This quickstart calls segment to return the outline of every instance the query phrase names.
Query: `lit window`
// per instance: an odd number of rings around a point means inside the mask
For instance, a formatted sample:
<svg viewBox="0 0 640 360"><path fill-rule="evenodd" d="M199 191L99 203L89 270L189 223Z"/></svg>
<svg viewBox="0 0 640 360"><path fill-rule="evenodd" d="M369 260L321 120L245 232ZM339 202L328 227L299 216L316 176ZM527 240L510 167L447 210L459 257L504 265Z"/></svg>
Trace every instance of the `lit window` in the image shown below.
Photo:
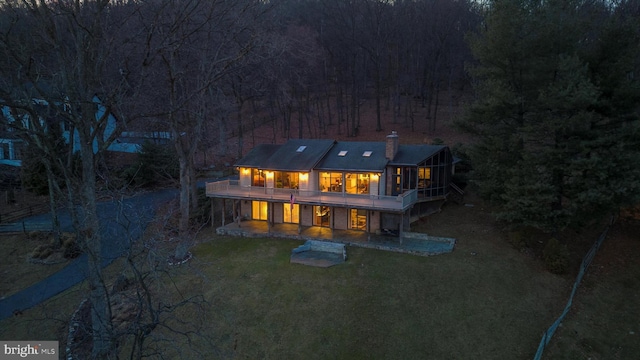
<svg viewBox="0 0 640 360"><path fill-rule="evenodd" d="M348 151L340 151L338 154L338 156L342 157L346 156L346 155Z"/></svg>

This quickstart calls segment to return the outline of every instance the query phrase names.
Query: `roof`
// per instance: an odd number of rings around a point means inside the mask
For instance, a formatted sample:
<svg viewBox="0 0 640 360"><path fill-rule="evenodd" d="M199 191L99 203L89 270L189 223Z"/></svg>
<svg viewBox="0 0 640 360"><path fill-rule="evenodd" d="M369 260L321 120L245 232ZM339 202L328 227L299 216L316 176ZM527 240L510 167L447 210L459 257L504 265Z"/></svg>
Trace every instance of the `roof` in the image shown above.
<svg viewBox="0 0 640 360"><path fill-rule="evenodd" d="M248 154L237 162L234 166L284 171L309 171L313 169L325 171L343 171L348 170L366 172L382 172L387 165L406 166L416 166L441 151L448 147L441 145L399 145L397 154L391 162L385 157L386 142L361 142L353 141L337 142L333 140L303 139L292 139L282 145L266 144L261 144L252 149Z"/></svg>
<svg viewBox="0 0 640 360"><path fill-rule="evenodd" d="M350 170L368 172L379 172L383 171L388 161L385 156L385 150L386 146L385 142L337 142L315 168L328 171L333 170ZM368 156L363 156L366 151Z"/></svg>
<svg viewBox="0 0 640 360"><path fill-rule="evenodd" d="M334 140L302 139L293 139L282 145L270 145L266 144L258 145L253 149L243 158L236 163L236 166L250 167L268 169L278 171L308 171L312 170L331 148L335 142Z"/></svg>
<svg viewBox="0 0 640 360"><path fill-rule="evenodd" d="M434 155L440 151L446 148L446 146L440 145L399 145L397 154L390 164L395 165L415 165L419 164L430 157Z"/></svg>
<svg viewBox="0 0 640 360"><path fill-rule="evenodd" d="M238 161L235 166L247 167L262 168L266 167L264 165L267 161L282 145L266 144L259 144L249 151L249 153Z"/></svg>

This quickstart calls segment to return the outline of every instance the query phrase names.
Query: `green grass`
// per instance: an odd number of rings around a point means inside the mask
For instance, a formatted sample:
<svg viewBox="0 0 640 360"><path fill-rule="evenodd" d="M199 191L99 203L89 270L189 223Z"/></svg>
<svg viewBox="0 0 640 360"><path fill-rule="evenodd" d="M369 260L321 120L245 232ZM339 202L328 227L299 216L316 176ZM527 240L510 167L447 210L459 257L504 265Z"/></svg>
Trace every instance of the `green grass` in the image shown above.
<svg viewBox="0 0 640 360"><path fill-rule="evenodd" d="M300 241L265 238L244 238L222 237L204 234L201 243L193 249L194 259L185 265L169 269L172 278L164 278L165 299L175 301L201 293L206 301L203 308L194 306L177 309L166 323L181 329L193 329L196 333L188 338L159 328L154 332L155 340L165 344L164 356L168 358L361 359L384 358L411 359L530 359L535 352L542 332L560 312L569 291L571 279L546 273L536 260L524 256L501 240L488 242L475 239L461 240L452 254L425 257L348 247L348 260L345 264L329 268L316 268L288 263L290 252ZM66 334L68 318L80 300L83 288L79 286L20 316L0 322L0 339L63 339ZM122 264L114 264L109 270L113 275L122 269Z"/></svg>
<svg viewBox="0 0 640 360"><path fill-rule="evenodd" d="M545 359L640 359L640 262L636 259L640 251L640 223L629 223L621 222L613 227L609 237L603 244L591 265L578 292L572 308L562 325L557 331L545 353Z"/></svg>
<svg viewBox="0 0 640 360"><path fill-rule="evenodd" d="M326 269L289 264L289 251L300 243L292 240L234 238L218 237L194 249L195 259L188 267L201 269L203 276L194 279L185 272L182 285L195 291L200 288L209 302L207 313L198 317L207 317L206 337L214 339L213 345L200 343L202 353L212 353L222 357L255 358L363 358L420 358L443 359L460 358L505 359L530 358L535 352L539 336L557 314L567 283L566 279L545 273L519 256L502 259L460 252L434 257L422 257L356 248L348 248L349 259L346 264Z"/></svg>

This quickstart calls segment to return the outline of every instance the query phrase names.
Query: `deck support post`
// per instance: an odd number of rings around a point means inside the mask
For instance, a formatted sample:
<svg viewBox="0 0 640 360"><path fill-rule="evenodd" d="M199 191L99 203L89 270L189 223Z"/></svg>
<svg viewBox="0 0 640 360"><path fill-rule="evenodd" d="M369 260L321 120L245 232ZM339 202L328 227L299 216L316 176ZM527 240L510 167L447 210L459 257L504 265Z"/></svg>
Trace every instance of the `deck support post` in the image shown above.
<svg viewBox="0 0 640 360"><path fill-rule="evenodd" d="M222 214L221 223L222 225L220 226L224 227L225 225L225 213L226 203L226 199L223 198L222 201L221 216Z"/></svg>
<svg viewBox="0 0 640 360"><path fill-rule="evenodd" d="M334 232L335 212L333 206L331 206L330 209L330 230L331 238L333 238Z"/></svg>
<svg viewBox="0 0 640 360"><path fill-rule="evenodd" d="M301 221L302 215L302 205L301 207L299 203L298 208L298 235L300 235L302 231Z"/></svg>
<svg viewBox="0 0 640 360"><path fill-rule="evenodd" d="M271 229L272 223L271 224L272 216L272 204L273 203L269 202L267 204L267 219L268 231L268 235L272 234L271 233Z"/></svg>
<svg viewBox="0 0 640 360"><path fill-rule="evenodd" d="M399 231L398 233L400 244L402 244L403 235L404 217L404 211L401 215L399 227Z"/></svg>
<svg viewBox="0 0 640 360"><path fill-rule="evenodd" d="M211 200L211 227L214 228L215 228L214 221L215 217L214 212L214 199L216 199L212 197Z"/></svg>
<svg viewBox="0 0 640 360"><path fill-rule="evenodd" d="M367 211L366 214L367 214L366 218L366 222L367 230L366 228L367 234L367 241L370 241L371 237L371 213L372 215L373 211Z"/></svg>

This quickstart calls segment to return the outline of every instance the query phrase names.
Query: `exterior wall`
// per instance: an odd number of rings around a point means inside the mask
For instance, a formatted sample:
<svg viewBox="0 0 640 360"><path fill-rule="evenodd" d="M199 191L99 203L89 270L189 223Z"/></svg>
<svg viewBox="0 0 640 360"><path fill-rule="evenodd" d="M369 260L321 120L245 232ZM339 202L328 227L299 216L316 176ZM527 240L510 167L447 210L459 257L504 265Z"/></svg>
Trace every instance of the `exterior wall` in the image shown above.
<svg viewBox="0 0 640 360"><path fill-rule="evenodd" d="M300 212L301 212L300 217L300 224L303 226L313 226L313 206L309 205L301 205Z"/></svg>
<svg viewBox="0 0 640 360"><path fill-rule="evenodd" d="M313 170L315 171L310 171L308 174L307 184L306 188L303 188L302 183L302 181L299 182L301 183L300 190L301 194L304 195L306 190L307 191L312 192L317 190L318 188L318 171Z"/></svg>
<svg viewBox="0 0 640 360"><path fill-rule="evenodd" d="M247 168L241 168L239 174L239 185L243 187L247 187L251 185L251 169Z"/></svg>
<svg viewBox="0 0 640 360"><path fill-rule="evenodd" d="M369 224L368 228L371 233L375 233L376 231L381 229L380 218L380 212L378 211L370 211L369 214Z"/></svg>
<svg viewBox="0 0 640 360"><path fill-rule="evenodd" d="M332 217L333 219L334 229L344 230L349 229L348 209L346 208L338 207L334 207L333 209L333 213Z"/></svg>
<svg viewBox="0 0 640 360"><path fill-rule="evenodd" d="M380 181L382 178L382 176L378 176L377 178L372 176L372 177L369 183L369 194L375 196L380 194Z"/></svg>
<svg viewBox="0 0 640 360"><path fill-rule="evenodd" d="M241 202L240 200L240 213L243 219L251 219L252 210L251 201L246 200L242 200Z"/></svg>
<svg viewBox="0 0 640 360"><path fill-rule="evenodd" d="M385 169L384 176L382 177L384 180L384 187L381 187L382 191L384 191L383 195L391 195L392 193L392 188L393 184L392 180L393 171L393 167L387 166Z"/></svg>
<svg viewBox="0 0 640 360"><path fill-rule="evenodd" d="M273 218L273 223L283 223L284 215L283 204L281 203L273 203L272 207L273 209L273 215L272 220Z"/></svg>

